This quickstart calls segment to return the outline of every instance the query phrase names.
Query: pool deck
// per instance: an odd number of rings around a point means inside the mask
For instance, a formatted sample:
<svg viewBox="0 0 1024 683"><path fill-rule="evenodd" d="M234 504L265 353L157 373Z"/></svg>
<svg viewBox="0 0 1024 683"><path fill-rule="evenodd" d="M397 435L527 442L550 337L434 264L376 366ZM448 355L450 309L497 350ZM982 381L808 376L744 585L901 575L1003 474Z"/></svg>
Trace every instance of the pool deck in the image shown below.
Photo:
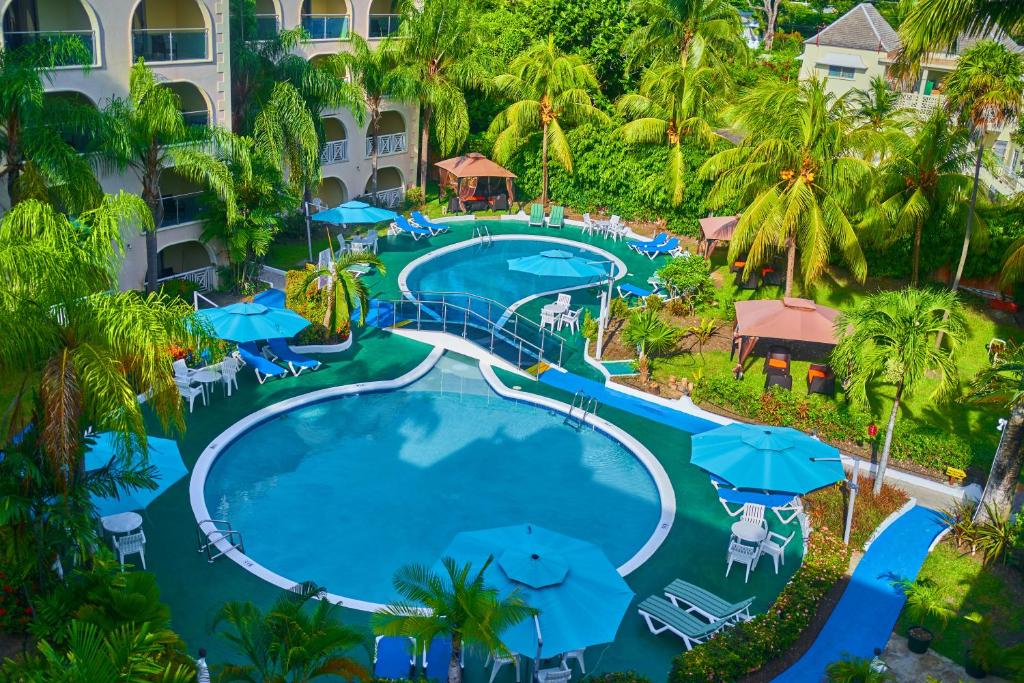
<svg viewBox="0 0 1024 683"><path fill-rule="evenodd" d="M774 574L770 563L762 563L746 585L741 570L725 578L725 553L732 519L722 510L704 473L689 464L690 433L611 406L601 406L598 415L633 435L656 457L669 476L676 495L675 519L667 538L650 559L626 578L639 600L660 592L672 579L681 578L702 586L732 601L755 595L754 610L766 609L799 564L799 544L793 543L779 575ZM148 541L147 564L156 575L165 601L171 606L173 624L193 654L200 647L208 648L210 664L241 660L226 641L211 632L212 617L226 600L251 600L263 606L272 602L279 590L224 557L211 565L196 550L196 521L189 506L188 477L168 490L144 514ZM315 373L257 384L250 371L239 374L239 390L231 399L216 395L210 407L199 407L188 417L186 434L177 436L185 463L191 469L207 445L229 425L267 406L309 392L340 385L397 378L419 365L434 347L374 328L359 328L349 351L319 357L325 365ZM625 616L614 644L587 649L587 672L635 670L657 681L664 680L673 658L683 650L682 642L671 634L651 635L632 606ZM399 297L395 278L404 265L432 248L466 239L472 227L457 224L449 235L418 242L405 238L389 238L382 246L381 256L389 269L388 276L367 278L375 297ZM643 286L657 265L627 249L623 243L614 244L601 238L582 238L612 251L625 261L631 273L625 281ZM507 386L570 403L572 392L498 369L495 374ZM466 662L466 683L487 681L481 653L471 653ZM528 230L520 223L489 223L493 233L502 230L550 235L553 231ZM368 613L346 608L340 612L345 621L365 628L368 624ZM514 679L510 667L500 673L495 683L508 683ZM571 238L579 237L578 229L569 228L554 234ZM396 493L384 483L381 496ZM770 523L776 531L782 525L773 517ZM153 422L150 433L161 433ZM539 309L541 301L529 302Z"/></svg>

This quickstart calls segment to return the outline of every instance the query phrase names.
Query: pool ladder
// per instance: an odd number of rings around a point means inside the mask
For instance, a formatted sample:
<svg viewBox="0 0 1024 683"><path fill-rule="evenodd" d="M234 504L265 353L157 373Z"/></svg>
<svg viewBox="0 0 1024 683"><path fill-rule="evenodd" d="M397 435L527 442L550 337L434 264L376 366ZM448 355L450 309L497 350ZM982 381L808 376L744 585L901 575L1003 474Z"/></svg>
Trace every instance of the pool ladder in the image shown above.
<svg viewBox="0 0 1024 683"><path fill-rule="evenodd" d="M586 419L588 415L596 414L599 405L596 397L589 396L580 389L574 395L571 406L565 419L564 423L579 430L586 424Z"/></svg>
<svg viewBox="0 0 1024 683"><path fill-rule="evenodd" d="M231 550L236 549L244 553L244 546L241 532L232 528L227 520L215 519L207 519L199 522L197 526L197 552L206 554L208 562L211 563ZM223 540L231 546L226 550L219 550L217 543Z"/></svg>
<svg viewBox="0 0 1024 683"><path fill-rule="evenodd" d="M485 225L478 225L480 226L475 226L472 233L473 237L480 239L482 245L486 245L493 242L493 238L487 226Z"/></svg>

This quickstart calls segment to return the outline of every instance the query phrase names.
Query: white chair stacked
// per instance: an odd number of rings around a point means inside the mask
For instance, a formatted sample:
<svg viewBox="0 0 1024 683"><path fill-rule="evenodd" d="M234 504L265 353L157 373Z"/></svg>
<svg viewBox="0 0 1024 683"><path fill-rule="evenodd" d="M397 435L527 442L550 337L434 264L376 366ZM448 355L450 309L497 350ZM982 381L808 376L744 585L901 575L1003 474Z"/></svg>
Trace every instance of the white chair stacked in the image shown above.
<svg viewBox="0 0 1024 683"><path fill-rule="evenodd" d="M566 311L567 312L561 314L559 319L558 328L560 331L564 326L568 326L572 331L577 332L579 331L580 319L583 309L582 307L578 309Z"/></svg>
<svg viewBox="0 0 1024 683"><path fill-rule="evenodd" d="M788 537L775 532L769 532L768 536L759 545L759 554L766 554L772 557L774 563L775 573L778 574L780 562L784 567L784 557L785 549L795 536L797 531L793 531Z"/></svg>
<svg viewBox="0 0 1024 683"><path fill-rule="evenodd" d="M728 548L726 577L728 577L733 563L739 563L745 565L746 569L745 578L745 584L749 579L749 575L751 570L756 568L757 562L759 558L759 548L747 545L742 543L737 540L731 540Z"/></svg>
<svg viewBox="0 0 1024 683"><path fill-rule="evenodd" d="M146 569L145 555L144 551L146 540L144 532L140 530L121 536L115 536L113 539L113 544L119 558L122 572L124 571L124 563L126 555L137 554L141 557L142 569Z"/></svg>
<svg viewBox="0 0 1024 683"><path fill-rule="evenodd" d="M485 668L493 664L489 680L489 683L493 683L494 679L501 668L509 664L513 664L515 669L516 683L520 683L521 657L517 654L513 654L509 656L503 656L491 653L484 664Z"/></svg>

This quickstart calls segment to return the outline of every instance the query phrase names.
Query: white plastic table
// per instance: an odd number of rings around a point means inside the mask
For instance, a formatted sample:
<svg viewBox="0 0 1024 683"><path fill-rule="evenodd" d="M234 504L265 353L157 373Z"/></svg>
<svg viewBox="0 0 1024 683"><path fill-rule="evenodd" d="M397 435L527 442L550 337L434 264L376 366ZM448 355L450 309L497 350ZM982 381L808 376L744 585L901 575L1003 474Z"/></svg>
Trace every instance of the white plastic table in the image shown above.
<svg viewBox="0 0 1024 683"><path fill-rule="evenodd" d="M208 367L199 369L193 372L190 377L191 380L202 384L204 392L208 400L212 395L212 391L209 391L211 384L222 381L222 376L220 371L209 365Z"/></svg>
<svg viewBox="0 0 1024 683"><path fill-rule="evenodd" d="M138 513L132 512L125 512L102 517L101 522L104 529L109 532L115 534L127 534L141 527L144 519Z"/></svg>
<svg viewBox="0 0 1024 683"><path fill-rule="evenodd" d="M746 521L741 520L732 525L732 534L742 541L753 543L759 543L767 537L768 531L766 527Z"/></svg>

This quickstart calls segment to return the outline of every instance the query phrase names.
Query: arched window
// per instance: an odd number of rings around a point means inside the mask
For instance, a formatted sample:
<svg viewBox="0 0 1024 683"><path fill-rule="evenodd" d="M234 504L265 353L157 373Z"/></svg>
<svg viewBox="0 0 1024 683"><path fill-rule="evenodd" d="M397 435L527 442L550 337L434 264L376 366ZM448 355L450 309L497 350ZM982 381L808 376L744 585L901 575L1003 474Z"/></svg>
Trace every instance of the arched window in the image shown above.
<svg viewBox="0 0 1024 683"><path fill-rule="evenodd" d="M3 14L4 49L12 50L29 45L42 43L51 47L63 42L57 61L60 66L91 65L98 63L96 44L96 31L89 14L79 0L12 0ZM66 47L73 42L79 43L74 47Z"/></svg>
<svg viewBox="0 0 1024 683"><path fill-rule="evenodd" d="M136 8L132 18L133 59L143 58L148 62L165 62L209 59L209 30L204 12L196 0L142 0Z"/></svg>

